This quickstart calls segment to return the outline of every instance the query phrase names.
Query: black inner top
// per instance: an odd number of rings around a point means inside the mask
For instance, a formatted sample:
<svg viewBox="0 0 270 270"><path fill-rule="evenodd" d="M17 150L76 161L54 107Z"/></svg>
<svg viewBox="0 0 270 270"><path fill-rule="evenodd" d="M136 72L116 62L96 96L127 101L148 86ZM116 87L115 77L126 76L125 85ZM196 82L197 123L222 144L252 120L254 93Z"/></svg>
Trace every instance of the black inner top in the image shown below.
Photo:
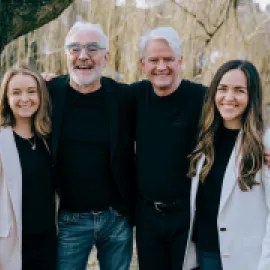
<svg viewBox="0 0 270 270"><path fill-rule="evenodd" d="M226 129L223 125L218 131L215 137L214 142L215 156L214 163L204 183L200 182L199 185L196 200L196 209L194 229L194 233L193 237L198 248L204 251L219 253L219 245L217 225L217 219L219 208L223 179L227 165L237 138L239 130Z"/></svg>
<svg viewBox="0 0 270 270"><path fill-rule="evenodd" d="M115 195L112 183L112 177L110 167L109 134L109 127L106 108L105 92L103 88L91 93L83 94L77 91L69 86L65 103L65 109L63 122L61 130L57 167L60 184L61 200L61 209L65 209L74 212L87 212L93 210L103 210L107 208L111 205L112 197Z"/></svg>
<svg viewBox="0 0 270 270"><path fill-rule="evenodd" d="M14 136L19 155L22 173L22 227L23 233L31 234L44 232L46 230L52 228L55 224L55 205L54 188L52 174L52 169L50 155L42 139L36 136L30 139L30 143L28 140L21 137L14 132ZM31 148L34 143L37 145L35 151Z"/></svg>

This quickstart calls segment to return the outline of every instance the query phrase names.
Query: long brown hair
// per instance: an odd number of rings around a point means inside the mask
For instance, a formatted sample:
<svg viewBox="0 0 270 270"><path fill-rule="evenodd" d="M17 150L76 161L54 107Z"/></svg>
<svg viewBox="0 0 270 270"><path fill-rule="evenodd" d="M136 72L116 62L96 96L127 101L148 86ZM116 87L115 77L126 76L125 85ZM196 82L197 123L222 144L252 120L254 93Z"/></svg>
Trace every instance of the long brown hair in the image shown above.
<svg viewBox="0 0 270 270"><path fill-rule="evenodd" d="M48 91L46 85L44 81L38 72L36 72L25 65L20 66L12 68L7 71L4 75L0 88L0 126L14 126L16 121L12 111L8 103L7 93L10 80L12 79L12 77L18 74L27 75L33 77L37 83L38 90L40 99L40 103L39 107L37 111L33 116L32 122L34 130L37 135L41 137L46 137L51 131L51 118L50 120L51 112L51 105Z"/></svg>
<svg viewBox="0 0 270 270"><path fill-rule="evenodd" d="M261 169L263 162L263 144L262 139L264 128L262 113L262 89L260 77L257 70L253 64L247 61L241 60L232 60L222 65L217 71L207 91L204 102L200 124L200 131L197 144L194 151L190 154L190 166L188 174L189 178L195 176L197 164L203 154L205 155L205 161L200 174L200 180L203 182L211 169L214 161L214 137L219 127L223 122L215 103L215 97L218 85L224 74L233 69L240 69L246 76L249 101L246 109L241 120L241 131L238 140L240 140L240 144L239 153L241 153L241 157L238 180L239 186L242 191L249 191L253 186L258 184L255 180L255 174Z"/></svg>

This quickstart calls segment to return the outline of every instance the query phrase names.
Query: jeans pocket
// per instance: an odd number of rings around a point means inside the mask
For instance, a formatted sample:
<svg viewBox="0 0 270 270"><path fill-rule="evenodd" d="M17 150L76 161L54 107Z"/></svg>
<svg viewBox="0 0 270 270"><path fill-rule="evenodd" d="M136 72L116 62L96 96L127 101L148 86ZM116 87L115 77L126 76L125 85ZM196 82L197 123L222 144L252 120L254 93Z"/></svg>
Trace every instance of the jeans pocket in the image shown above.
<svg viewBox="0 0 270 270"><path fill-rule="evenodd" d="M110 208L110 212L112 213L117 217L124 217L125 219L125 216L124 216L115 209L114 208Z"/></svg>
<svg viewBox="0 0 270 270"><path fill-rule="evenodd" d="M125 241L131 238L132 232L132 227L129 223L127 218L123 215L118 212L117 210L111 209L110 211L111 213L111 217L110 222L107 223L108 228L110 228L110 236L108 236L112 239L117 239L117 241Z"/></svg>
<svg viewBox="0 0 270 270"><path fill-rule="evenodd" d="M76 223L79 219L80 214L78 213L74 213L67 211L61 211L59 214L58 218L58 222L60 223L71 224Z"/></svg>

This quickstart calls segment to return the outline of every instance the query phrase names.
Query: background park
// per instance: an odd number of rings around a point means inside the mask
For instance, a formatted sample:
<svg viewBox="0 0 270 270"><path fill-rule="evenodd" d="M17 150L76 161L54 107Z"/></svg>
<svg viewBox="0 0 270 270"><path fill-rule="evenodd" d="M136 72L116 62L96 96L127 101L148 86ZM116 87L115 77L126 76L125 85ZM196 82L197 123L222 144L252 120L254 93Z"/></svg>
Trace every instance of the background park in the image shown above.
<svg viewBox="0 0 270 270"><path fill-rule="evenodd" d="M195 80L207 85L218 67L224 62L231 59L247 59L254 63L258 69L262 78L264 93L265 115L266 120L270 125L270 0L73 0L0 0L0 77L11 66L18 63L27 63L35 65L40 72L52 72L60 74L66 73L66 66L63 47L65 37L70 27L77 21L88 21L100 24L109 38L110 52L110 62L104 74L124 82L131 82L145 78L139 68L138 62L140 55L138 48L139 37L149 29L159 26L172 26L178 31L183 42L183 66L181 76L186 79ZM89 262L89 269L98 269L97 263L91 258ZM135 257L131 269L137 269Z"/></svg>

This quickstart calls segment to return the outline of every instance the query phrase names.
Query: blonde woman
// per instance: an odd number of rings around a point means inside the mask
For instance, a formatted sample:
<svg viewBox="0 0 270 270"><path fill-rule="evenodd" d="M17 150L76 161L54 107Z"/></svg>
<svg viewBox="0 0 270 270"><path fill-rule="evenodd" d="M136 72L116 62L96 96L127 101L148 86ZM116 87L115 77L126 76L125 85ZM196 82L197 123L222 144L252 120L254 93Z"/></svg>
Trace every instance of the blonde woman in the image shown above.
<svg viewBox="0 0 270 270"><path fill-rule="evenodd" d="M269 169L263 165L263 153L264 149L263 136L269 145L270 140L268 130L266 135L262 115L262 89L259 75L253 64L247 61L239 60L232 60L221 66L216 73L206 94L201 121L199 139L194 151L191 155L191 163L189 174L192 178L191 199L191 223L185 263L191 258L192 239L195 242L198 262L201 270L270 270L270 221L269 217L270 199L270 178ZM190 269L185 264L184 269Z"/></svg>
<svg viewBox="0 0 270 270"><path fill-rule="evenodd" d="M50 105L48 93L44 83L39 74L26 67L8 69L3 78L0 93L0 270L18 270L22 269L29 270L55 269L56 259L55 206L53 176L49 149L46 140L51 131L50 114Z"/></svg>

